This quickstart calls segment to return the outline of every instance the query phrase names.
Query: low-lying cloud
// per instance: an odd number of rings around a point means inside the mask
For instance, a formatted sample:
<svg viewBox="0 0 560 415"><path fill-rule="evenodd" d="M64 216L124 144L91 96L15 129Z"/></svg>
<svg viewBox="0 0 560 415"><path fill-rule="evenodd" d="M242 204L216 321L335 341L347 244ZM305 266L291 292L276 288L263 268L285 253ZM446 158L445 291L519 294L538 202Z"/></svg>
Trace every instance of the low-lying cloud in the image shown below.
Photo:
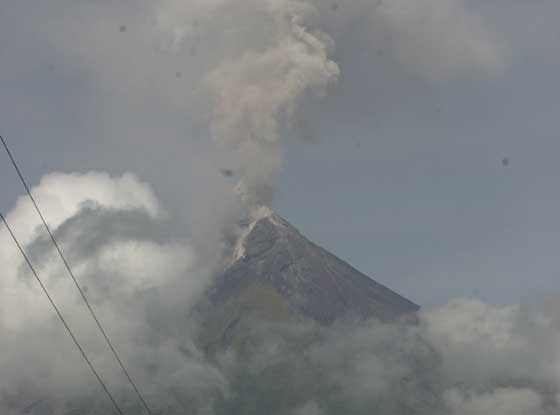
<svg viewBox="0 0 560 415"><path fill-rule="evenodd" d="M79 174L55 174L44 178L33 190L82 286L133 376L154 409L205 414L259 413L286 414L395 413L461 415L545 415L559 410L560 316L555 309L536 311L517 306L493 306L469 299L453 300L448 305L420 312L418 324L341 321L328 328L309 323L255 321L249 316L243 321L245 341L210 353L201 348L197 337L201 329L191 313L210 283L216 269L199 262L189 240L173 237L165 228L166 216L150 187L131 174L115 177L97 173ZM111 409L104 401L102 393L60 324L4 229L0 241L2 263L0 363L0 393L4 413L18 413L30 405L29 413L44 414L77 410L81 413L105 413ZM67 320L120 403L128 410L142 411L132 391L119 371L49 241L26 200L20 199L7 217ZM80 193L86 185L93 191Z"/></svg>
<svg viewBox="0 0 560 415"><path fill-rule="evenodd" d="M243 347L209 355L198 346L196 321L189 318L236 237L236 221L255 205L272 203L294 117L335 89L345 70L336 60L338 43L345 33L364 21L370 52L384 49L398 67L426 82L445 82L458 77L486 76L498 73L507 65L507 46L498 41L493 30L466 0L429 0L420 5L414 0L326 2L315 0L186 0L141 1L133 7L59 0L56 7L37 5L26 24L39 32L49 51L93 88L89 117L99 113L105 131L117 141L154 148L166 139L138 129L134 134L120 134L145 115L167 128L167 113L178 113L190 121L170 128L182 131L201 123L197 133L208 139L191 203L192 239L173 231L173 217L168 216L150 187L130 173L116 178L104 173L46 175L33 191L87 295L135 380L155 410L179 410L202 414L346 414L395 413L461 415L537 415L558 413L560 391L558 314L553 310L537 312L514 306L497 307L466 299L420 313L419 325L385 324L375 321L319 327L311 323L268 324L255 322L248 327L250 339ZM5 231L0 232L0 330L0 403L3 413L106 413L111 410ZM21 197L7 217L60 308L120 403L130 412L141 409L88 315L28 200ZM1 75L10 78L30 65L16 41ZM110 97L108 107L94 103L103 93ZM184 168L186 154L173 162ZM218 168L232 171L222 178ZM365 70L375 77L376 67Z"/></svg>
<svg viewBox="0 0 560 415"><path fill-rule="evenodd" d="M183 385L174 394L197 393L210 387L224 388L225 382L217 370L211 368L191 342L187 318L188 312L205 288L209 271L198 265L188 241L171 238L162 230L165 216L150 187L130 174L119 177L109 177L105 173L72 174L55 174L45 177L33 191L87 297L118 348L149 396L161 389L172 394L171 385ZM7 233L4 229L0 237L0 255L3 266L2 275L0 325L2 331L0 364L1 368L0 390L9 397L22 394L21 403L26 401L25 393L30 393L34 399L43 398L55 405L68 405L74 401L93 397L97 388L80 357ZM114 370L115 363L70 279L47 234L41 226L29 200L22 198L6 217L24 246L41 278L65 317L97 367L118 395L125 397L127 385L119 372Z"/></svg>

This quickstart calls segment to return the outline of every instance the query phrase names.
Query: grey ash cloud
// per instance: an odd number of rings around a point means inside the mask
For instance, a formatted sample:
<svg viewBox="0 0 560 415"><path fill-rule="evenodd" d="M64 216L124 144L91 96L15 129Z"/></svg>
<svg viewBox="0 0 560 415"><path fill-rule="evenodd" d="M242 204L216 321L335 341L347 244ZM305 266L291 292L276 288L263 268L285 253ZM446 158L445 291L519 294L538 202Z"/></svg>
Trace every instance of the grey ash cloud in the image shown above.
<svg viewBox="0 0 560 415"><path fill-rule="evenodd" d="M559 203L552 195L556 149L548 134L556 127L554 78L546 72L558 65L555 32L558 3L551 0L536 3L451 0L338 1L300 0L176 0L124 2L57 0L48 4L18 1L0 13L0 37L7 40L0 49L3 129L15 144L35 184L35 193L84 286L147 398L157 410L183 410L198 414L269 414L322 415L385 413L461 415L545 415L558 413L560 390L558 308L529 310L517 305L495 305L468 298L446 301L472 285L493 299L512 291L541 275L526 264L556 264L556 239L550 235ZM227 322L221 347L207 343L216 335L196 317L208 286L237 259L235 245L245 233L239 221L252 215L262 204L273 205L279 185L318 232L330 232L338 246L379 266L379 278L408 263L408 292L441 305L422 309L413 325L372 319L342 320L323 304L333 298L333 309L348 300L329 287L320 306L324 319L303 301L296 302L306 312L284 321L291 310L281 296L259 286L223 306L222 318L247 308L258 311ZM31 280L5 232L0 232L0 398L2 413L56 414L72 411L95 414L108 412L96 386ZM2 189L12 193L0 202L42 275L122 405L133 412L139 408L78 300L29 205L9 181L11 171L1 170ZM291 240L277 256L282 269L314 267L317 257L291 262L290 249L314 253ZM516 162L507 179L487 176L505 151ZM518 274L517 286L494 263L501 254ZM372 178L359 169L367 148L371 150ZM494 241L501 226L518 232ZM364 217L346 213L353 205L364 207ZM511 126L495 127L507 109ZM324 137L328 151L317 150L315 137ZM422 109L442 108L435 121ZM121 175L129 168L140 173L154 188L130 173ZM331 195L324 204L318 197L323 187ZM361 242L348 242L352 226ZM112 173L67 173L104 169ZM313 196L315 208L302 207ZM529 29L528 20L544 22ZM257 261L243 271L259 269ZM299 157L299 168L288 164ZM380 289L382 300L392 296Z"/></svg>

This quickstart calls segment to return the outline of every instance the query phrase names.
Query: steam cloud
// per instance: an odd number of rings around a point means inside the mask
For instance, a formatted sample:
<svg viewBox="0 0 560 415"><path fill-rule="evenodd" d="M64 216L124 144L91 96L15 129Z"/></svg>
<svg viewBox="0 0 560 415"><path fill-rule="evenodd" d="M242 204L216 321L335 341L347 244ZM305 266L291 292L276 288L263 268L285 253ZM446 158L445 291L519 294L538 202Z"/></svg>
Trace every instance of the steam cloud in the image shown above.
<svg viewBox="0 0 560 415"><path fill-rule="evenodd" d="M321 32L312 33L306 26L306 20L315 10L306 3L298 1L270 2L269 9L277 32L270 46L261 52L249 50L231 60L223 63L209 74L207 82L213 97L214 118L213 131L217 138L229 144L233 144L241 156L242 193L249 198L249 202L267 204L271 202L269 192L272 180L281 164L281 149L278 145L280 124L284 119L288 124L293 117L298 105L307 93L324 94L327 86L336 81L339 71L338 66L328 58L328 51L331 40L327 35Z"/></svg>
<svg viewBox="0 0 560 415"><path fill-rule="evenodd" d="M223 242L242 208L272 202L275 178L282 166L285 144L296 113L305 111L309 101L327 94L344 72L335 60L337 38L349 26L366 17L372 48L386 47L404 68L431 82L444 82L455 76L495 73L507 64L505 51L479 16L470 12L464 0L428 0L422 6L411 0L341 2L336 9L322 1L284 0L204 0L141 2L135 12L80 5L74 1L60 1L66 13L64 19L48 9L37 27L47 24L58 29L45 31L64 59L95 72L101 91L111 91L137 105L158 105L183 113L202 107L199 115L218 148L210 146L208 163L223 162L236 173L243 207L220 177L205 182L193 203L192 222L205 224L191 239L177 236L168 217L150 187L130 173L116 178L103 173L49 174L33 191L82 284L132 374L155 409L179 409L201 414L262 413L308 415L352 413L417 413L455 415L537 415L558 413L560 392L559 315L554 310L531 312L516 306L497 307L466 299L421 313L419 326L389 325L374 321L323 328L308 324L251 325L253 342L247 350L225 352L209 358L196 344L197 325L188 316L212 278ZM108 406L6 234L0 231L0 374L0 407L5 414L28 413L108 413ZM22 198L7 216L65 316L122 405L132 411L141 409L106 349L26 199ZM188 68L181 72L182 87L161 74L161 66ZM107 27L120 28L125 15L129 26L118 47Z"/></svg>
<svg viewBox="0 0 560 415"><path fill-rule="evenodd" d="M67 0L57 0L57 6L40 9L41 19L33 20L32 25L46 37L61 59L95 77L97 94L110 96L115 103L133 109L133 114L123 113L123 122L135 124L138 113L145 114L152 126L161 124L164 131L169 121L166 117L156 118L154 108L161 108L171 114L176 113L203 126L202 131L191 134L212 138L205 149L204 158L218 176L220 168L232 169L239 181L239 190L248 204L270 204L273 198L276 176L282 165L286 143L294 134L290 130L296 114L302 118L310 105L320 105L320 98L334 89L344 70L337 62L337 41L354 26L363 27L369 54L384 49L399 67L431 82L443 82L457 77L484 76L498 72L507 65L507 47L499 42L484 20L469 8L464 0L430 0L419 4L411 0L379 1L362 0L330 2L315 0L180 0L140 1L133 7L84 4ZM153 142L153 135L139 130L123 138L115 120L107 123L106 135L125 142ZM205 184L216 189L205 194L204 211L219 197L233 209L236 202L230 200L222 185L211 183L207 176ZM366 68L374 77L377 68ZM124 22L127 30L119 31ZM64 10L63 17L56 10Z"/></svg>
<svg viewBox="0 0 560 415"><path fill-rule="evenodd" d="M83 175L52 174L44 178L34 191L53 225L53 229L101 319L150 402L158 409L188 410L197 413L252 413L307 414L368 413L372 411L458 415L539 415L557 413L560 388L559 362L560 318L556 310L529 311L518 306L492 306L468 299L451 301L448 305L420 313L419 325L384 324L376 321L357 323L341 322L327 329L308 323L248 322L245 334L252 340L248 345L209 356L196 345L197 327L189 314L211 280L211 271L198 263L188 241L168 237L165 214L150 187L130 174L114 178L104 174L90 173ZM1 291L0 386L3 413L19 413L31 404L30 414L61 413L72 410L95 414L110 410L94 380L33 280L4 229L0 234L0 257L4 265ZM23 240L35 265L71 325L113 391L128 410L141 410L100 337L26 200L21 198L7 217ZM86 184L93 190L81 194Z"/></svg>
<svg viewBox="0 0 560 415"><path fill-rule="evenodd" d="M115 179L105 174L89 173L84 175L53 174L44 178L34 192L47 218L52 218L51 226L90 301L127 361L135 367L134 371L150 395L156 392L151 387L184 396L200 394L207 389L223 389L226 383L218 371L210 367L192 344L188 331L186 314L204 288L206 271L198 267L188 243L181 240L169 240L163 224L165 215L151 189L130 173ZM0 365L2 371L0 390L8 401L16 400L18 404L31 399L45 399L55 414L71 409L76 400L92 399L91 412L112 410L106 407L97 408L99 399L84 392L97 388L80 357L8 235L4 228L0 238L0 257L3 265L1 293L0 326L2 331ZM108 382L127 403L122 375L115 371L114 362L84 306L44 230L38 225L37 216L28 199L22 198L6 218L25 245L37 270L63 314ZM8 404L3 413L21 412ZM175 402L174 396L165 396L166 405ZM172 385L181 385L181 390L173 390Z"/></svg>

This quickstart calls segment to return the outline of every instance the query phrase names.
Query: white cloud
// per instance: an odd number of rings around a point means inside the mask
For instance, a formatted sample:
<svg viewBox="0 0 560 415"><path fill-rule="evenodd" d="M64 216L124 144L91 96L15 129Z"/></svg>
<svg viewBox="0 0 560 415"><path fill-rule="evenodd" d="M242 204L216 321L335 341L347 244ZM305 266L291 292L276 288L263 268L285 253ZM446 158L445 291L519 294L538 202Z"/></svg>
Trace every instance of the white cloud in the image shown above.
<svg viewBox="0 0 560 415"><path fill-rule="evenodd" d="M55 173L45 176L38 185L31 190L46 220L53 232L65 221L77 214L84 205L88 203L100 207L125 211L142 210L154 218L163 214L158 202L149 186L141 182L132 174L126 174L120 177L112 178L108 174L91 172L86 174L65 174ZM30 274L21 255L5 229L0 234L0 261L3 265L1 288L2 298L0 302L0 321L9 326L21 318L25 320L36 318L43 319L51 313L44 314L46 303L40 298L42 295L36 282L21 277ZM19 241L25 247L38 237L46 238L46 232L28 196L21 196L12 210L7 213L6 218ZM40 264L35 264L45 275L45 280L49 280L49 275L57 275L65 272L57 255L50 255Z"/></svg>
<svg viewBox="0 0 560 415"><path fill-rule="evenodd" d="M147 390L156 394L172 385L173 379L182 381L180 388L223 391L226 383L218 371L210 366L191 343L185 321L183 328L176 324L178 319L184 319L205 288L210 274L202 267L197 268L194 252L186 241L174 240L156 232L163 218L163 211L149 186L131 174L115 177L99 173L82 174L52 174L44 178L33 191L77 279L114 344L126 361L134 360L135 372ZM54 402L88 398L97 390L90 374L40 289L3 227L0 236L0 260L3 265L0 294L0 329L4 334L0 339L0 394L16 395L21 391L36 397L49 396ZM35 231L37 221L29 203L22 196L7 216L58 307L97 368L114 391L125 392L127 387L83 302L45 232Z"/></svg>
<svg viewBox="0 0 560 415"><path fill-rule="evenodd" d="M105 173L90 172L83 174L73 174L51 173L43 177L38 185L30 190L49 224L52 228L56 228L64 221L77 213L84 203L90 202L102 207L124 210L130 210L143 209L153 217L158 217L164 214L150 186L141 182L133 173L127 173L119 177L112 177ZM25 195L19 198L14 208L6 215L9 222L17 232L17 236L23 243L27 243L36 236L35 232L41 222L29 198Z"/></svg>
<svg viewBox="0 0 560 415"><path fill-rule="evenodd" d="M421 323L426 336L441 354L445 368L453 379L481 384L497 378L513 378L530 379L535 382L553 382L558 384L560 355L558 347L560 343L560 334L551 315L540 312L525 310L518 306L496 306L488 305L476 300L463 299L452 301L445 306L422 313Z"/></svg>

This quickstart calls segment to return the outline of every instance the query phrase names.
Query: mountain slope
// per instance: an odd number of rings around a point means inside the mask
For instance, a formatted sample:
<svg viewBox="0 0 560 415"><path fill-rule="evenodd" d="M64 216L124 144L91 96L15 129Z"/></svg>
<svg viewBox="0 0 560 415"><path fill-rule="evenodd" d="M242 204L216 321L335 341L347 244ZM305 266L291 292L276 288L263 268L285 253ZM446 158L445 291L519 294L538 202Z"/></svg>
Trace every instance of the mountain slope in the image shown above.
<svg viewBox="0 0 560 415"><path fill-rule="evenodd" d="M245 316L252 315L268 320L283 321L304 320L309 319L323 325L329 325L336 320L344 318L376 318L383 321L390 321L416 312L420 307L366 276L332 254L308 240L295 228L277 214L268 210L247 227L245 233L238 242L232 264L217 279L208 293L210 312L215 317L209 319L222 328L216 327L223 337Z"/></svg>

